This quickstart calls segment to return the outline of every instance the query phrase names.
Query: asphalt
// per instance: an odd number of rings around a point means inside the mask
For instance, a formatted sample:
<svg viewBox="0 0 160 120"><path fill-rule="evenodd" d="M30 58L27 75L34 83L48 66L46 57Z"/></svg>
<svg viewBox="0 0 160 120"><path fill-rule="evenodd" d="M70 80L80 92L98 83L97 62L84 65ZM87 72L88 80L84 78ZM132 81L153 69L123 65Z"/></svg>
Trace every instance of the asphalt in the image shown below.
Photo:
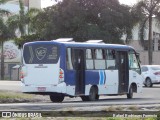
<svg viewBox="0 0 160 120"><path fill-rule="evenodd" d="M20 93L21 89L21 81L17 81L7 80L0 80L0 90L13 91L19 91Z"/></svg>

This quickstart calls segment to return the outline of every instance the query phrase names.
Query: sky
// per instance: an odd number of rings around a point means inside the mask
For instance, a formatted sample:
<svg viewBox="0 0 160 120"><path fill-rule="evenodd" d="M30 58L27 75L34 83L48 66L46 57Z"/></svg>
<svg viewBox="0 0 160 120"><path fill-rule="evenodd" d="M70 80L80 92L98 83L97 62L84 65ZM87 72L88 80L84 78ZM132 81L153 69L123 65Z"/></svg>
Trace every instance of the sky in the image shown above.
<svg viewBox="0 0 160 120"><path fill-rule="evenodd" d="M19 11L19 7L16 6L18 5L11 4L8 4L4 5L0 5L0 8L5 9L9 9L7 10L14 12L12 13L17 13ZM119 0L120 2L120 3L124 4L131 5L135 4L138 0ZM52 5L54 2L54 0L42 0L43 6L41 7L45 7L51 4L51 2L53 2ZM27 9L27 8L26 7L26 9Z"/></svg>
<svg viewBox="0 0 160 120"><path fill-rule="evenodd" d="M129 5L133 5L139 0L119 0L119 2L125 4Z"/></svg>

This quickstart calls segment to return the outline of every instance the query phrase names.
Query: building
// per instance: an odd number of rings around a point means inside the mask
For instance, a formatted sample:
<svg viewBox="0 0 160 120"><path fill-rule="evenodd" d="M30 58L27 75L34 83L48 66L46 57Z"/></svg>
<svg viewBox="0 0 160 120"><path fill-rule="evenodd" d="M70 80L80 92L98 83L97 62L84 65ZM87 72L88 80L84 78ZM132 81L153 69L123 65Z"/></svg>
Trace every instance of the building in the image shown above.
<svg viewBox="0 0 160 120"><path fill-rule="evenodd" d="M148 27L145 31L145 35L144 40L145 40L144 45L144 47L141 46L139 39L139 25L136 25L133 29L133 37L130 43L129 44L129 45L134 47L139 54L140 52L140 56L141 64L145 65L148 64L149 64L148 59ZM160 65L160 27L158 22L155 17L153 20L152 28L153 44L153 63L151 64L156 64Z"/></svg>

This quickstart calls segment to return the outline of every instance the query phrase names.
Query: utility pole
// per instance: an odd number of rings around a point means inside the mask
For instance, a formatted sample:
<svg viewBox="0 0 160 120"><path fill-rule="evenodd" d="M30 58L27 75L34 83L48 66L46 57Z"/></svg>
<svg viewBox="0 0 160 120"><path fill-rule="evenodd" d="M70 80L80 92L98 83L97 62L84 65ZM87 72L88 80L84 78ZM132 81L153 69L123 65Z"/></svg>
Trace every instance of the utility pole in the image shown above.
<svg viewBox="0 0 160 120"><path fill-rule="evenodd" d="M152 65L153 59L153 45L152 32L152 23L153 9L155 9L151 7L153 7L153 0L150 0L150 6L149 19L149 28L148 41L148 55L149 65Z"/></svg>

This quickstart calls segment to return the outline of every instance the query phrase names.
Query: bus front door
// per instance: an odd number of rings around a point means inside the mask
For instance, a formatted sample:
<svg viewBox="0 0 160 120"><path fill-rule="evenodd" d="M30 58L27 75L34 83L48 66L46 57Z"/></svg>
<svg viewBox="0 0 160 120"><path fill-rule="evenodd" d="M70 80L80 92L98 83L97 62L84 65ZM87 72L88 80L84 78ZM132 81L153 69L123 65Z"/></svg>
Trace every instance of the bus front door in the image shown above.
<svg viewBox="0 0 160 120"><path fill-rule="evenodd" d="M129 78L129 70L128 59L128 55L126 51L119 51L117 52L118 54L117 61L119 73L119 82L118 93L124 93L128 92Z"/></svg>
<svg viewBox="0 0 160 120"><path fill-rule="evenodd" d="M85 94L85 68L84 55L84 51L80 49L75 49L74 51L75 55L74 53L75 57L75 65L76 75L75 73L76 77L75 76L76 79L75 94L76 95L80 95Z"/></svg>

